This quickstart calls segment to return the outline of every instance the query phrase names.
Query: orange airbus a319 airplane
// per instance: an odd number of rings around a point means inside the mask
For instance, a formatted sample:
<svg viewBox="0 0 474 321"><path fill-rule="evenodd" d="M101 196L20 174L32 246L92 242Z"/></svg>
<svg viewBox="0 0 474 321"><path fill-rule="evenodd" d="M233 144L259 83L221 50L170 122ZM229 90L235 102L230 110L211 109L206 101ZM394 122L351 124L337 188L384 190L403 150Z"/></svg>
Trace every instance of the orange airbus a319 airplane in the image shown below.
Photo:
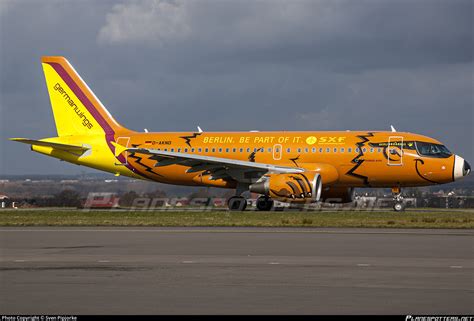
<svg viewBox="0 0 474 321"><path fill-rule="evenodd" d="M42 63L57 130L58 137L35 140L23 138L11 138L15 141L30 144L33 151L57 158L72 163L86 166L120 175L170 184L198 186L209 186L235 189L237 195L228 200L230 210L244 210L248 201L244 196L248 191L261 194L257 201L257 209L270 210L273 206L273 200L302 203L326 201L352 202L355 187L369 187L392 188L395 201L394 209L399 211L404 209L400 188L448 183L470 174L470 165L461 157L453 154L441 143L433 138L411 133L391 131L330 131L218 132L204 132L198 127L198 132L164 132L160 133L138 132L124 128L114 119L68 61L62 57L42 57Z"/></svg>

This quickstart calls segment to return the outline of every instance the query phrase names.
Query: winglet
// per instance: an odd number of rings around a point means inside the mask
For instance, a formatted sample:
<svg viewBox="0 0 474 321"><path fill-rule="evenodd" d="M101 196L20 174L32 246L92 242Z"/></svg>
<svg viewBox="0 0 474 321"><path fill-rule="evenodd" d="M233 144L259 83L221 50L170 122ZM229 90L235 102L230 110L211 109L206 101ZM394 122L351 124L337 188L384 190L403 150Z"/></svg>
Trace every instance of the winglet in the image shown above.
<svg viewBox="0 0 474 321"><path fill-rule="evenodd" d="M118 156L122 153L128 149L128 148L115 142L111 142L114 147L115 147L115 151L114 153L116 157Z"/></svg>

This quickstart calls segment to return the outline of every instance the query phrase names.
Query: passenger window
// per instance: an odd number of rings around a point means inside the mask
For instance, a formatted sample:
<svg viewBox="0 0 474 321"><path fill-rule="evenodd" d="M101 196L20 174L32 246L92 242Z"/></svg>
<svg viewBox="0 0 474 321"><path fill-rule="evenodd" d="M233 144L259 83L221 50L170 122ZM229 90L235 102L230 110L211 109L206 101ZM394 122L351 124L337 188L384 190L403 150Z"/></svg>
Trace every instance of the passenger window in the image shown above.
<svg viewBox="0 0 474 321"><path fill-rule="evenodd" d="M366 153L367 149L365 148L363 148L363 152Z"/></svg>
<svg viewBox="0 0 474 321"><path fill-rule="evenodd" d="M348 152L351 153L352 152L352 148L348 148Z"/></svg>
<svg viewBox="0 0 474 321"><path fill-rule="evenodd" d="M357 148L356 147L355 152L359 153L361 151L359 150L361 149Z"/></svg>
<svg viewBox="0 0 474 321"><path fill-rule="evenodd" d="M192 147L191 152L194 153L195 151L194 147L193 149Z"/></svg>
<svg viewBox="0 0 474 321"><path fill-rule="evenodd" d="M207 147L205 150L205 153L208 153L209 151L209 149Z"/></svg>
<svg viewBox="0 0 474 321"><path fill-rule="evenodd" d="M323 148L319 148L319 152L322 153L323 153Z"/></svg>
<svg viewBox="0 0 474 321"><path fill-rule="evenodd" d="M200 153L202 153L202 148L199 148L198 151Z"/></svg>
<svg viewBox="0 0 474 321"><path fill-rule="evenodd" d="M301 148L298 148L297 151L299 153L301 153Z"/></svg>
<svg viewBox="0 0 474 321"><path fill-rule="evenodd" d="M220 148L218 149L219 153L222 153L222 148Z"/></svg>
<svg viewBox="0 0 474 321"><path fill-rule="evenodd" d="M335 148L333 149L334 153L337 153L339 151L337 150L339 149Z"/></svg>
<svg viewBox="0 0 474 321"><path fill-rule="evenodd" d="M243 151L243 148L240 148L240 153L244 152Z"/></svg>
<svg viewBox="0 0 474 321"><path fill-rule="evenodd" d="M370 152L373 153L374 152L374 148L370 148Z"/></svg>
<svg viewBox="0 0 474 321"><path fill-rule="evenodd" d="M250 148L247 148L247 152L250 152Z"/></svg>
<svg viewBox="0 0 474 321"><path fill-rule="evenodd" d="M216 151L216 149L214 148L212 148L212 153L215 153Z"/></svg>
<svg viewBox="0 0 474 321"><path fill-rule="evenodd" d="M234 154L236 152L236 148L232 148L234 149L232 150Z"/></svg>
<svg viewBox="0 0 474 321"><path fill-rule="evenodd" d="M173 152L174 152L174 148L171 148L170 151Z"/></svg>
<svg viewBox="0 0 474 321"><path fill-rule="evenodd" d="M287 148L287 153L291 153L291 148Z"/></svg>
<svg viewBox="0 0 474 321"><path fill-rule="evenodd" d="M229 148L226 148L225 152L228 153L229 153Z"/></svg>
<svg viewBox="0 0 474 321"><path fill-rule="evenodd" d="M308 148L305 148L305 153L308 153L309 152Z"/></svg>
<svg viewBox="0 0 474 321"><path fill-rule="evenodd" d="M344 150L346 149L342 148L340 149L341 153L344 153L346 151Z"/></svg>
<svg viewBox="0 0 474 321"><path fill-rule="evenodd" d="M188 151L187 147L186 149L185 147L184 152L187 153Z"/></svg>
<svg viewBox="0 0 474 321"><path fill-rule="evenodd" d="M312 153L316 153L316 148L314 146L312 149Z"/></svg>
<svg viewBox="0 0 474 321"><path fill-rule="evenodd" d="M326 152L329 153L330 152L330 148L326 148Z"/></svg>

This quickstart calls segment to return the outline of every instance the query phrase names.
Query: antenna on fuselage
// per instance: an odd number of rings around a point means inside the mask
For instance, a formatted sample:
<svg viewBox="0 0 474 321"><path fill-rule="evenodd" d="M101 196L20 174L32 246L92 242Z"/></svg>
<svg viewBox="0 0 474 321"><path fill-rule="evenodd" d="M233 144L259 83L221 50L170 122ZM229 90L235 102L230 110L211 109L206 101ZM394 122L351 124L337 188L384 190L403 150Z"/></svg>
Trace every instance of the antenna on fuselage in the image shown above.
<svg viewBox="0 0 474 321"><path fill-rule="evenodd" d="M144 128L144 132L147 133L149 132L148 129Z"/></svg>
<svg viewBox="0 0 474 321"><path fill-rule="evenodd" d="M204 131L199 127L201 126L197 126L198 132L201 133Z"/></svg>
<svg viewBox="0 0 474 321"><path fill-rule="evenodd" d="M393 127L395 126L391 125L391 131L393 132L397 132L397 130Z"/></svg>

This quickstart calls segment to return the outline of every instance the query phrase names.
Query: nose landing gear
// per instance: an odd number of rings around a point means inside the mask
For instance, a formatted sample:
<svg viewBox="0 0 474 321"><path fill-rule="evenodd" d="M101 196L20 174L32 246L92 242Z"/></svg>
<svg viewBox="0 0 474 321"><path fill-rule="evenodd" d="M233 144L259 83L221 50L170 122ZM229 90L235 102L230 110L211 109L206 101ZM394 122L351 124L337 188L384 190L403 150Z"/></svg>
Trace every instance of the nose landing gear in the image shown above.
<svg viewBox="0 0 474 321"><path fill-rule="evenodd" d="M395 187L391 189L393 190L392 191L394 202L393 208L396 212L400 212L405 210L405 204L403 201L403 197L401 194L401 188L399 187Z"/></svg>

